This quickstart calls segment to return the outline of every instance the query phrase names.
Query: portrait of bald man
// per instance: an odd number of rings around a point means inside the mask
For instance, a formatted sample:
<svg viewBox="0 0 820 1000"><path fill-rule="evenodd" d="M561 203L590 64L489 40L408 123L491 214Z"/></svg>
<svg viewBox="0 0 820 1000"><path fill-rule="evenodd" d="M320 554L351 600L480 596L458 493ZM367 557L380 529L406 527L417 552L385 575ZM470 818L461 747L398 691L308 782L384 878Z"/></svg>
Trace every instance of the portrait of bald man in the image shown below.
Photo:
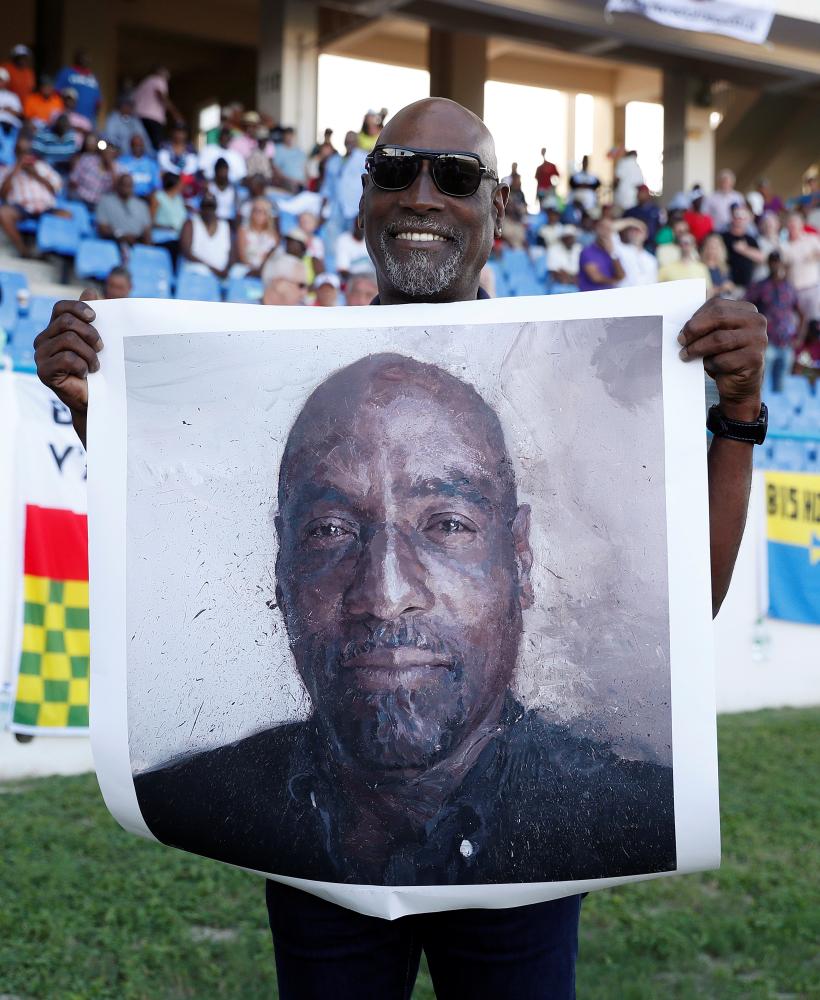
<svg viewBox="0 0 820 1000"><path fill-rule="evenodd" d="M573 998L581 899L577 896L512 908L414 915L390 922L360 914L269 879L266 890L281 998L375 998L409 998L424 949L437 994L440 998L566 1000ZM433 97L402 108L387 122L367 164L359 215L376 273L379 293L373 304L455 302L487 297L479 288L480 273L504 224L508 188L499 180L492 137L480 118L452 101ZM709 508L713 611L716 615L728 590L746 518L752 470L752 445L748 431L766 417L760 401L767 324L750 303L712 299L694 313L680 332L681 363L699 359L715 382L723 424L709 447ZM395 705L394 717L406 724L399 739L368 742L389 756L433 754L429 767L414 769L436 777L435 755L450 753L450 744L435 748L434 728L453 742L478 715L452 657L474 653L470 627L444 628L440 636L428 635L421 641L439 643L434 659L402 667L415 702L427 700L426 685L435 679L449 691L462 684L465 700L442 698L437 723L417 731L408 705ZM92 309L81 301L57 302L48 326L34 342L39 376L71 410L75 429L85 444L88 395L86 376L99 368L97 354L103 347ZM434 866L449 865L455 881L461 865L473 859L474 881L500 845L482 845L480 831L487 818L461 800L449 781L437 792L434 780L423 796L396 799L392 812L408 830L429 831L423 817L433 809L446 851L433 844ZM467 742L459 788L515 780L516 740L539 724L506 698L498 718L511 740L495 740L485 732L472 767ZM321 742L322 731L348 750L366 741L381 703L391 704L390 694L372 692L357 699L354 719L315 716L314 740L331 757L335 745ZM307 614L309 588L336 587L346 557L318 549L314 580L291 576L281 590L285 613L294 621ZM499 561L493 592L498 597L510 585L523 615L526 602L526 546L516 551L512 524L494 534ZM314 772L309 769L292 778L292 813L277 816L280 828L312 809L312 831L295 837L290 847L310 853L324 820ZM312 631L291 638L306 670L311 665L318 690L333 691L333 675L318 676L321 648L332 649L340 640L321 609L326 636ZM422 554L418 544L408 554L404 536L371 526L370 560L360 561L362 575L400 554L408 571ZM378 683L377 671L394 670L385 651L357 643L346 666L349 686ZM357 866L371 870L402 866L402 858L380 837L353 838ZM459 587L439 600L453 617L464 592L478 601L480 570L466 562L455 576ZM314 853L317 865L349 864L341 828L335 827ZM550 841L549 827L539 830L539 844L566 857L568 864L591 864L571 843ZM478 160L481 176L475 188L461 169L452 154L466 151ZM346 797L341 807L371 808L375 782L366 778L357 799ZM350 546L330 525L311 538L311 545ZM508 604L506 642L513 646L518 612ZM464 544L454 523L438 529L452 544ZM484 780L476 769L494 745L505 751L489 758ZM261 744L256 758L258 774L270 778ZM385 491L391 519L398 517L397 498ZM387 594L403 589L393 577L384 578ZM402 785L412 790L414 768L395 768L410 780ZM625 777L625 786L637 792L647 782ZM417 850L420 883L426 880L424 856ZM364 614L366 586L354 580ZM479 788L476 800L480 807L493 797ZM458 803L454 813L435 806L447 800ZM380 800L385 810L395 781ZM432 548L424 551L429 565L435 561ZM570 831L555 813L549 820ZM153 822L145 785L146 813ZM523 513L516 529L523 539ZM245 789L237 784L236 806ZM535 731L533 745L544 745ZM263 809L263 795L253 800Z"/></svg>

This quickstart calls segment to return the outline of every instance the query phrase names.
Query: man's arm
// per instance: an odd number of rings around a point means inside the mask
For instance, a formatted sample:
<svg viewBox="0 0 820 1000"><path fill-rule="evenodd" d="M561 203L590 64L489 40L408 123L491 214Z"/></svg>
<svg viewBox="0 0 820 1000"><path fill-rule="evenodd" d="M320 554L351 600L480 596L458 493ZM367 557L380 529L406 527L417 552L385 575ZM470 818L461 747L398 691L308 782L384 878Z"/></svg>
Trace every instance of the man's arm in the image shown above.
<svg viewBox="0 0 820 1000"><path fill-rule="evenodd" d="M716 382L721 412L729 419L751 422L757 420L760 411L766 342L766 319L749 302L712 299L699 309L684 327L678 339L683 346L680 354L684 361L702 357L705 370ZM710 541L713 617L717 615L728 590L745 525L751 484L753 444L714 437L708 455Z"/></svg>

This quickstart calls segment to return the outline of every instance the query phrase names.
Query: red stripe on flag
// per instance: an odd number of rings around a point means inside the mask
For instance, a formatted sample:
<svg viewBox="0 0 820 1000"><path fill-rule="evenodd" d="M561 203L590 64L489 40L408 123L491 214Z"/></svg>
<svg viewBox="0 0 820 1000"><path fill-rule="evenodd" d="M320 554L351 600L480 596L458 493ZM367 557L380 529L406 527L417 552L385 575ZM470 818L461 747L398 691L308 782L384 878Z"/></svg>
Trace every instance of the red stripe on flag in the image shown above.
<svg viewBox="0 0 820 1000"><path fill-rule="evenodd" d="M87 516L70 511L27 505L24 558L24 574L60 580L88 580L88 545Z"/></svg>

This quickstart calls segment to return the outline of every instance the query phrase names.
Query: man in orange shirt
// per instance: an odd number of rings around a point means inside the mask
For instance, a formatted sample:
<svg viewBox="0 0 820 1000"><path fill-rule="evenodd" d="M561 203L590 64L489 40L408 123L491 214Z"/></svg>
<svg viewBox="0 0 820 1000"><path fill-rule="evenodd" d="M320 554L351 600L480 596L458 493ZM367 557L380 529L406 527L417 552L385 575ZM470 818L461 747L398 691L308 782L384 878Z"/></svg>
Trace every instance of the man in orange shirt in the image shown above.
<svg viewBox="0 0 820 1000"><path fill-rule="evenodd" d="M25 99L23 106L25 118L40 127L48 124L64 111L64 102L59 93L55 90L53 78L43 73L40 78L40 88L34 91Z"/></svg>
<svg viewBox="0 0 820 1000"><path fill-rule="evenodd" d="M36 84L35 76L32 66L32 52L26 45L18 44L13 47L10 53L10 58L2 66L9 72L9 89L18 95L20 101L23 106L27 97L34 91Z"/></svg>

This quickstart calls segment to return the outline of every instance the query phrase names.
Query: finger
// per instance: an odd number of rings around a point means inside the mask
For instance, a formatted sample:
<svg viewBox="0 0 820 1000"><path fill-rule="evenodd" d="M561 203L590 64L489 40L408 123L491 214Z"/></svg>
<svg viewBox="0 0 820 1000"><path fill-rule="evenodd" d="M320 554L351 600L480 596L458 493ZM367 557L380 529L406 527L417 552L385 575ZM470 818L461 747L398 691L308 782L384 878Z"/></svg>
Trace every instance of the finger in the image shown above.
<svg viewBox="0 0 820 1000"><path fill-rule="evenodd" d="M77 312L67 310L53 318L46 329L36 336L34 343L35 349L44 345L65 331L72 330L80 336L96 351L102 350L103 344L96 329L87 322L77 316Z"/></svg>
<svg viewBox="0 0 820 1000"><path fill-rule="evenodd" d="M713 377L730 374L749 379L754 379L762 377L763 369L759 356L756 352L745 349L710 356L704 360L704 370Z"/></svg>
<svg viewBox="0 0 820 1000"><path fill-rule="evenodd" d="M679 357L685 361L691 360L699 357L704 358L722 353L731 352L751 345L748 331L743 329L725 329L721 328L690 342L679 351Z"/></svg>
<svg viewBox="0 0 820 1000"><path fill-rule="evenodd" d="M91 287L87 287L80 293L80 300L85 302L91 300L99 300L101 297L98 291Z"/></svg>
<svg viewBox="0 0 820 1000"><path fill-rule="evenodd" d="M63 351L47 359L42 365L38 366L38 376L48 384L52 382L61 375L68 374L84 378L88 375L89 367L85 360L79 355L71 351Z"/></svg>
<svg viewBox="0 0 820 1000"><path fill-rule="evenodd" d="M53 307L51 319L52 323L59 316L65 313L69 313L86 322L92 322L96 317L94 310L83 302L76 300L60 300Z"/></svg>
<svg viewBox="0 0 820 1000"><path fill-rule="evenodd" d="M36 348L34 354L35 362L39 365L43 362L66 351L70 351L80 356L86 363L90 371L97 371L100 366L96 351L79 334L72 330L67 330Z"/></svg>
<svg viewBox="0 0 820 1000"><path fill-rule="evenodd" d="M759 315L755 306L751 303L743 301L711 300L703 306L687 321L678 337L679 344L686 345L718 329L734 329L750 324L762 324L765 328L765 320L760 316L758 321L753 318Z"/></svg>

